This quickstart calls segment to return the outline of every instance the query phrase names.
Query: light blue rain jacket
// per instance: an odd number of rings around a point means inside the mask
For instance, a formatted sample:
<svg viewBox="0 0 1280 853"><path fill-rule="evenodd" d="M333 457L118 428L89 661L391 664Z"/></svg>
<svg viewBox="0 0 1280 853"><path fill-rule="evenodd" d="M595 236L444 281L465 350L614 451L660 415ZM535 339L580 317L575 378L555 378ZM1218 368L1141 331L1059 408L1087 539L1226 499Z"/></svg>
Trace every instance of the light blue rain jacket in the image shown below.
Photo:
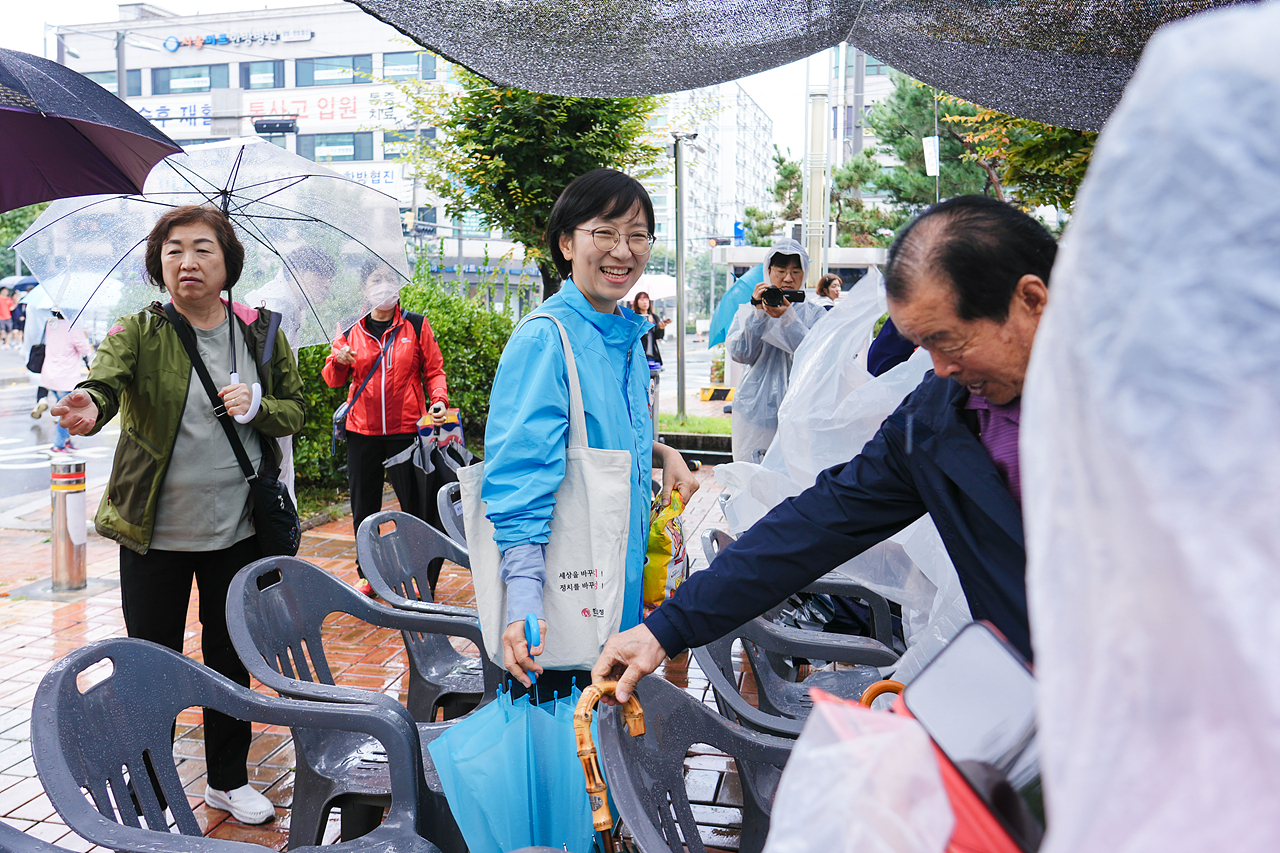
<svg viewBox="0 0 1280 853"><path fill-rule="evenodd" d="M485 472L482 493L501 551L520 545L547 543L557 490L564 476L568 428L569 391L563 347L555 324L543 318L526 322L506 344L492 388L485 438ZM575 356L583 395L588 442L593 448L631 451L631 517L627 550L625 599L620 631L639 624L651 494L653 436L648 403L649 372L640 337L653 325L619 305L619 314L603 314L595 310L570 279L565 281L561 291L542 303L536 312L551 314L565 326Z"/></svg>

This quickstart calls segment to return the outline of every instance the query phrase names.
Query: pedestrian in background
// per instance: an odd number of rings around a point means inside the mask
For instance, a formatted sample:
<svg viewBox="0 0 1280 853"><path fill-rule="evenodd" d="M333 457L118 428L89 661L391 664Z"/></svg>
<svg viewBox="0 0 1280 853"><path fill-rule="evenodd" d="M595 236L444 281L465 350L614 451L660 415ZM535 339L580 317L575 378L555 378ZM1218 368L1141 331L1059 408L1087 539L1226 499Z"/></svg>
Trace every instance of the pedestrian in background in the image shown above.
<svg viewBox="0 0 1280 853"><path fill-rule="evenodd" d="M7 346L13 346L12 334L13 328L12 312L16 304L13 298L13 292L10 288L4 287L0 289L0 345Z"/></svg>
<svg viewBox="0 0 1280 853"><path fill-rule="evenodd" d="M369 313L336 337L321 372L324 381L334 388L350 383L346 424L348 475L354 528L357 532L364 519L382 509L384 473L390 480L403 512L423 518L426 500L434 501L435 495L418 495L410 466L397 466L386 473L385 461L408 448L417 438L419 420L428 412L435 427L445 422L448 399L442 353L424 316L403 311L399 302L400 276L384 263L372 258L361 269L360 278ZM372 589L359 567L358 589L372 597Z"/></svg>
<svg viewBox="0 0 1280 853"><path fill-rule="evenodd" d="M638 316L652 324L652 328L643 334L644 351L649 362L661 365L663 361L657 342L665 337L665 329L672 321L668 319L660 319L653 313L650 298L647 292L642 291L637 293L632 302L632 310Z"/></svg>
<svg viewBox="0 0 1280 853"><path fill-rule="evenodd" d="M829 273L821 277L816 289L815 303L822 306L829 311L839 299L842 293L842 279L837 275Z"/></svg>
<svg viewBox="0 0 1280 853"><path fill-rule="evenodd" d="M82 379L88 356L92 353L87 337L82 329L75 327L56 310L46 324L44 331L45 357L40 376L40 385L57 400L68 394ZM56 453L66 453L76 449L69 439L69 431L59 422L55 422L55 442L50 451Z"/></svg>

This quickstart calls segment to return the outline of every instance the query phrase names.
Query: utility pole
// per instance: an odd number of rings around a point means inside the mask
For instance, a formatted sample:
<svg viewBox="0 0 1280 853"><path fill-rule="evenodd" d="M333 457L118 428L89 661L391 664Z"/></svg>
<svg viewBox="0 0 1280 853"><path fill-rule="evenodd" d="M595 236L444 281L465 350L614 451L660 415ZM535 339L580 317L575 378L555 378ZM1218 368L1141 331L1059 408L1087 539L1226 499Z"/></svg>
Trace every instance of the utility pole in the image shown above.
<svg viewBox="0 0 1280 853"><path fill-rule="evenodd" d="M127 99L127 76L125 50L127 31L117 31L115 38L115 47L117 71L117 97L123 101Z"/></svg>
<svg viewBox="0 0 1280 853"><path fill-rule="evenodd" d="M686 388L685 373L685 304L686 268L685 248L687 223L687 180L684 141L696 139L697 134L678 133L673 133L676 174L676 265L677 385L677 418L682 423L686 418L685 395Z"/></svg>

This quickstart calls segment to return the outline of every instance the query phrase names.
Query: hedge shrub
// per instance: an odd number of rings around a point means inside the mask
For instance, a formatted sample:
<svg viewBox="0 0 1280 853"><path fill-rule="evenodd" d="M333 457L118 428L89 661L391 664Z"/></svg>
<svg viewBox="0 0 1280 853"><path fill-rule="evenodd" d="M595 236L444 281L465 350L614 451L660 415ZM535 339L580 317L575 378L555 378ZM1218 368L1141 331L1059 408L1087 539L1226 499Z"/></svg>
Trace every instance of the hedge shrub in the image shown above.
<svg viewBox="0 0 1280 853"><path fill-rule="evenodd" d="M514 327L510 318L487 308L480 300L457 295L454 282L443 284L427 268L428 264L420 265L413 281L401 290L401 303L405 310L425 314L441 349L448 383L450 405L459 408L469 446L482 442L492 384L502 350ZM331 414L345 399L349 388L330 389L319 374L329 351L328 344L300 350L299 367L303 378L307 420L295 441L295 472L301 485L343 487L347 481L339 469L346 462L345 451L331 456Z"/></svg>

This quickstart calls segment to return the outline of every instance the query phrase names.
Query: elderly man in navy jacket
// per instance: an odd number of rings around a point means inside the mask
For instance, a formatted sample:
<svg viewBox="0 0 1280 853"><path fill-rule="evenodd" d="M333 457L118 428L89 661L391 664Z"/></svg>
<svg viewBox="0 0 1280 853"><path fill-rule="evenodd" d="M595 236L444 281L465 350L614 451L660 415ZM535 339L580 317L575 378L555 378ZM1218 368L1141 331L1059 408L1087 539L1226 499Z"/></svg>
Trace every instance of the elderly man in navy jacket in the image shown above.
<svg viewBox="0 0 1280 853"><path fill-rule="evenodd" d="M625 701L639 678L655 670L666 657L710 642L781 602L833 568L908 526L929 512L954 563L974 618L991 620L1028 659L1031 653L1024 578L1025 562L1017 443L1020 397L1034 337L1048 298L1048 284L1057 244L1041 224L1010 205L981 196L961 196L930 207L904 229L891 248L885 274L890 316L901 333L931 354L934 367L854 459L824 471L810 489L781 503L719 555L711 567L695 574L639 626L610 638L593 670L594 681L619 678L618 700Z"/></svg>

